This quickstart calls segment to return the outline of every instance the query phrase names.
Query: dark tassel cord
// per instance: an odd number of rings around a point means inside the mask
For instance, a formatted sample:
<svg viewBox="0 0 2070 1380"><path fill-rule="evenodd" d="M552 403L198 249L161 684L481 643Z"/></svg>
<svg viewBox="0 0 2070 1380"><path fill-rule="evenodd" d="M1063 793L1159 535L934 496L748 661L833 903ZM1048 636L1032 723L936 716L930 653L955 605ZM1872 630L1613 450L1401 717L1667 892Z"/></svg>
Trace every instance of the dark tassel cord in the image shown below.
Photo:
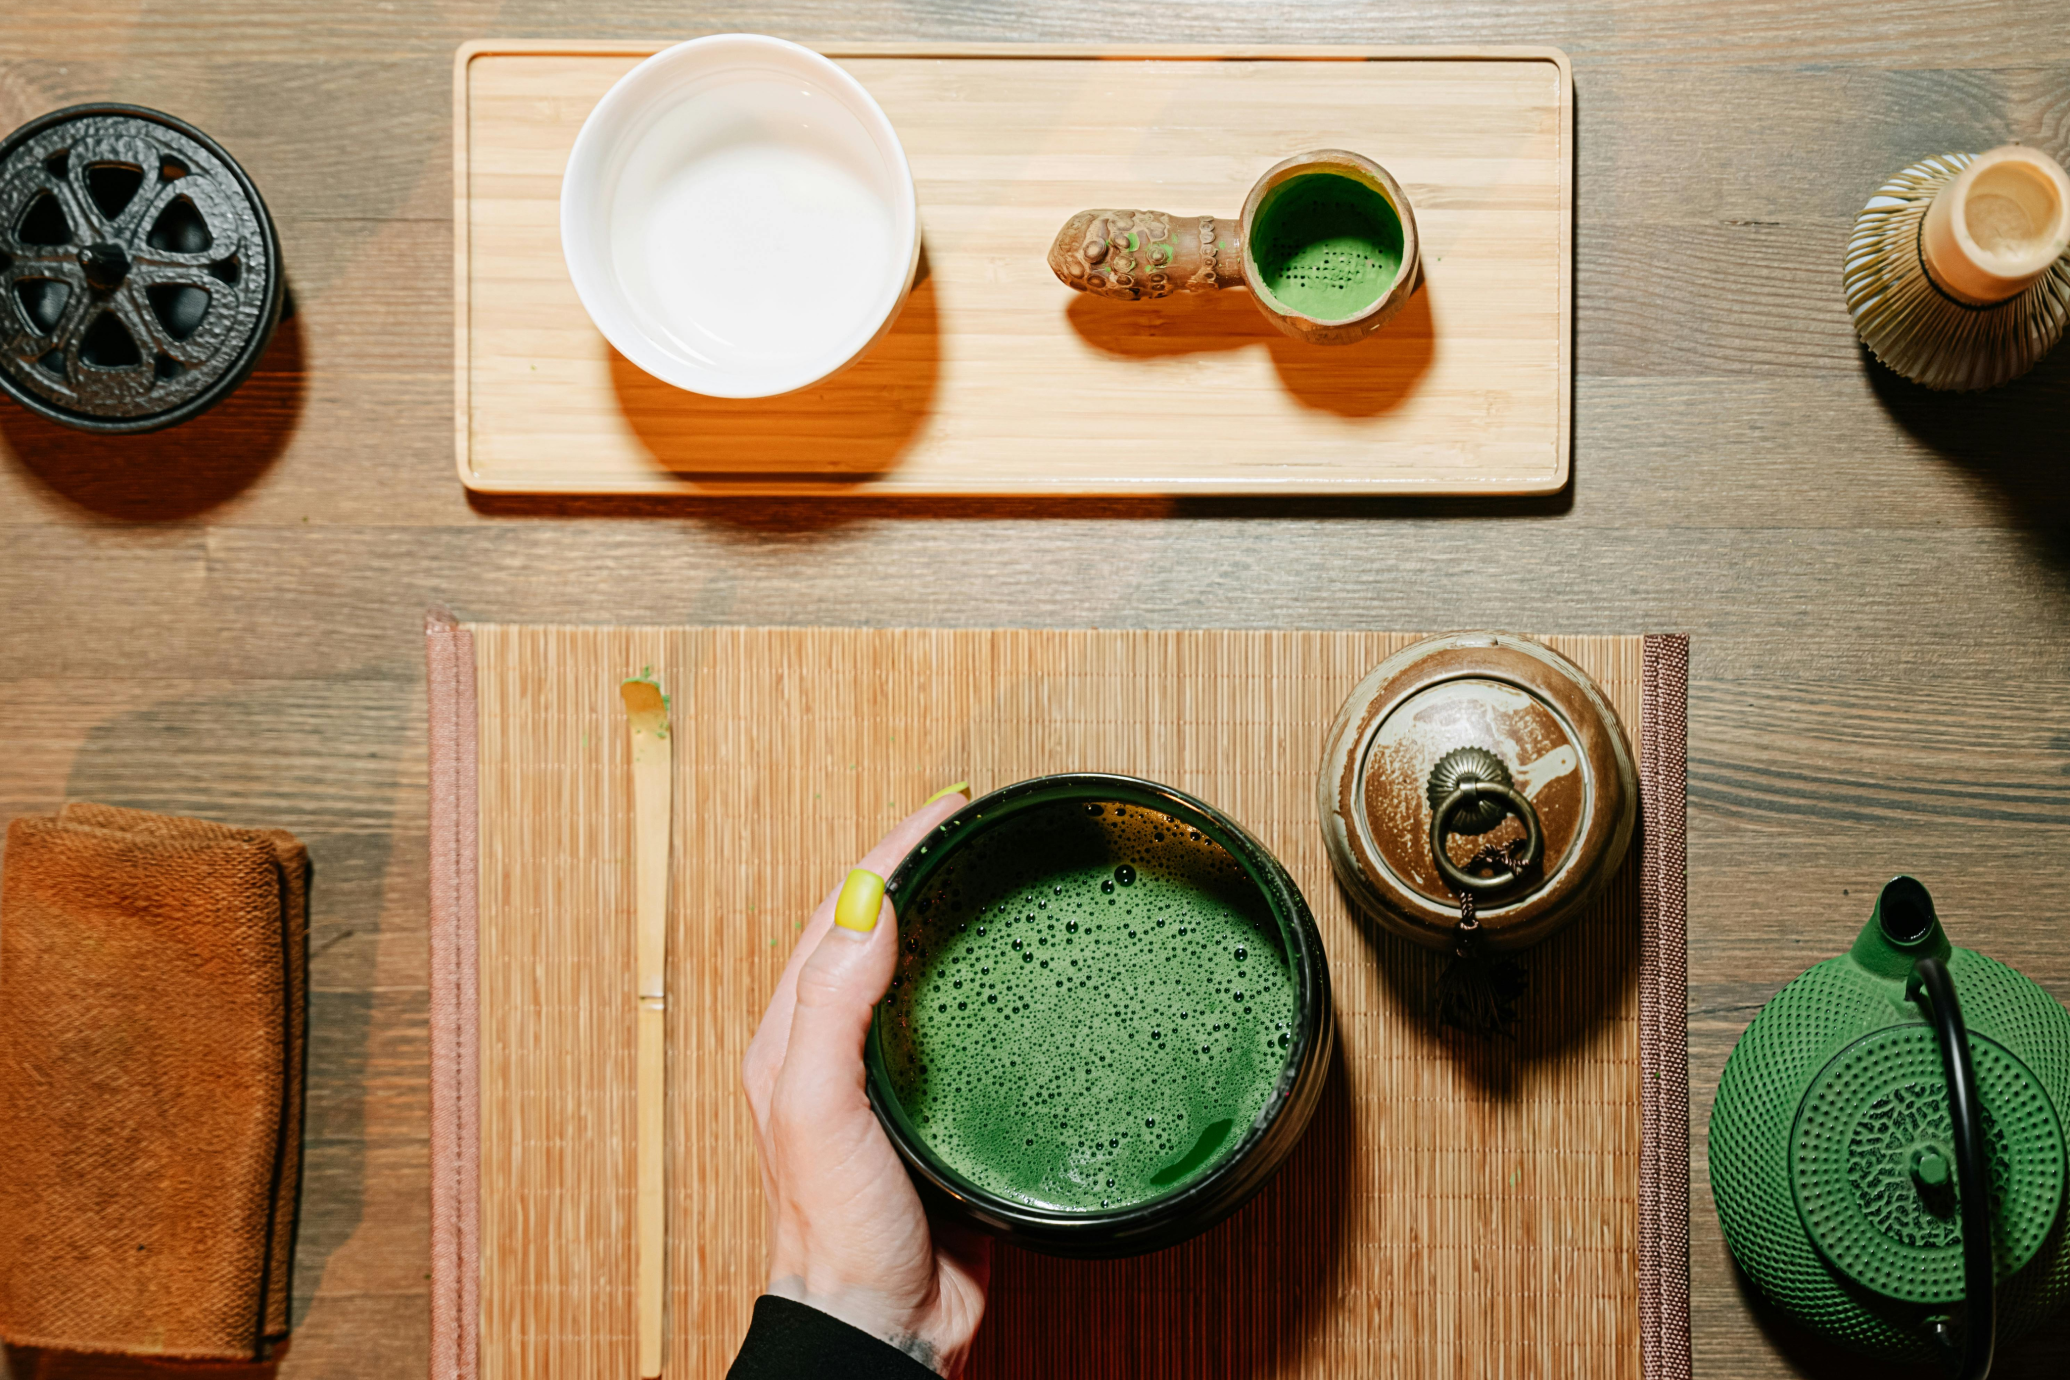
<svg viewBox="0 0 2070 1380"><path fill-rule="evenodd" d="M1438 982L1436 1012L1439 1024L1480 1036L1509 1035L1517 1017L1517 1003L1528 987L1528 977L1522 965L1501 955L1488 944L1477 918L1475 897L1469 892L1456 892L1461 918L1454 932L1453 958ZM1520 867L1524 844L1521 838L1501 847L1486 846L1466 865L1470 869L1486 867L1515 871Z"/></svg>

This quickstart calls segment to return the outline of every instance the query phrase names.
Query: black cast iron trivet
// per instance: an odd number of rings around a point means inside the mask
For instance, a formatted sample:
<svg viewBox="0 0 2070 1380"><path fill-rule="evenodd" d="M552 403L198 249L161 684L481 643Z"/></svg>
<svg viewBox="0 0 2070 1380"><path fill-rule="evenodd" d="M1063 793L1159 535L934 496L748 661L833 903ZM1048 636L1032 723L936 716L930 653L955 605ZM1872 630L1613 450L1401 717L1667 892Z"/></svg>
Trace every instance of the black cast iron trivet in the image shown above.
<svg viewBox="0 0 2070 1380"><path fill-rule="evenodd" d="M0 143L0 388L33 411L75 428L102 433L140 433L188 421L228 395L250 374L280 319L284 282L275 227L256 188L235 160L203 132L169 115L135 106L96 104L68 107L33 120Z"/></svg>

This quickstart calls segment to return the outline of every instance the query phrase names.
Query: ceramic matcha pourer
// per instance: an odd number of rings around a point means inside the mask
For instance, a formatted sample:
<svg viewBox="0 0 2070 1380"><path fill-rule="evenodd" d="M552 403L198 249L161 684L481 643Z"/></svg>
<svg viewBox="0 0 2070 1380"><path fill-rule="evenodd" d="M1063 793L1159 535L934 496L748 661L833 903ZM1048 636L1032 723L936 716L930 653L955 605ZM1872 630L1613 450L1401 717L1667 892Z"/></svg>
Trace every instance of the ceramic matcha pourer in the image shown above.
<svg viewBox="0 0 2070 1380"><path fill-rule="evenodd" d="M1422 281L1415 216L1401 187L1383 167L1364 156L1341 150L1318 150L1290 157L1268 170L1253 187L1238 219L1138 210L1095 209L1079 212L1062 227L1049 251L1048 264L1059 279L1074 290L1121 300L1152 300L1179 290L1202 292L1238 285L1248 287L1261 312L1287 335L1315 344L1347 344L1362 339L1396 315Z"/></svg>
<svg viewBox="0 0 2070 1380"><path fill-rule="evenodd" d="M1813 1331L1894 1364L1946 1357L1966 1380L1987 1374L1996 1340L2028 1330L2070 1296L2070 1244L2062 1219L2066 1165L2062 1113L2070 1107L2070 1012L2020 972L1975 952L1949 945L1925 887L1903 875L1887 885L1850 951L1800 974L1764 1007L1740 1039L1723 1072L1709 1130L1709 1167L1724 1236L1740 1267L1781 1312ZM1972 1211L1975 1184L1988 1182L1991 1211Z"/></svg>

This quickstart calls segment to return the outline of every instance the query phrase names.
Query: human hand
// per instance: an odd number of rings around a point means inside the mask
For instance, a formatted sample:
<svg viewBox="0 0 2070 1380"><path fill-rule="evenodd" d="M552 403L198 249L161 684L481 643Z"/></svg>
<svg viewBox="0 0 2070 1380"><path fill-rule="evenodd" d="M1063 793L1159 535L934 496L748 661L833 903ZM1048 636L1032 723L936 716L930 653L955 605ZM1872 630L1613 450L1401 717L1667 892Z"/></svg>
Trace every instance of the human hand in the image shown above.
<svg viewBox="0 0 2070 1380"><path fill-rule="evenodd" d="M743 1062L742 1077L755 1125L769 1217L769 1293L807 1304L884 1340L947 1377L959 1371L982 1315L991 1262L991 1240L963 1223L930 1223L912 1182L867 1102L862 1052L873 1006L887 991L897 963L897 916L880 883L924 836L968 801L960 786L907 817L857 864L857 871L816 908L786 967Z"/></svg>

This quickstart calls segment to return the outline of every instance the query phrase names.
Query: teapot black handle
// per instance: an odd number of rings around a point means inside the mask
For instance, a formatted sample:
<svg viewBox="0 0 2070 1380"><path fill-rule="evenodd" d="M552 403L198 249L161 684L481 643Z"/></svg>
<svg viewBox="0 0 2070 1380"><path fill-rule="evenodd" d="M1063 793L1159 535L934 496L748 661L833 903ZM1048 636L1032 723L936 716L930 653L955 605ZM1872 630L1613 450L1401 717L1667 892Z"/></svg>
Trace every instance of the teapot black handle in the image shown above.
<svg viewBox="0 0 2070 1380"><path fill-rule="evenodd" d="M1947 1086L1954 1134L1954 1157L1962 1219L1966 1320L1965 1335L1959 1354L1958 1380L1985 1380L1993 1361L1996 1336L1995 1274L1990 1197L1980 1103L1967 1032L1953 984L1943 960L1930 956L1917 959L1907 994L1915 1000L1923 989L1929 1016L1935 1026ZM1953 1358L1957 1352L1946 1320L1936 1323L1936 1335Z"/></svg>

